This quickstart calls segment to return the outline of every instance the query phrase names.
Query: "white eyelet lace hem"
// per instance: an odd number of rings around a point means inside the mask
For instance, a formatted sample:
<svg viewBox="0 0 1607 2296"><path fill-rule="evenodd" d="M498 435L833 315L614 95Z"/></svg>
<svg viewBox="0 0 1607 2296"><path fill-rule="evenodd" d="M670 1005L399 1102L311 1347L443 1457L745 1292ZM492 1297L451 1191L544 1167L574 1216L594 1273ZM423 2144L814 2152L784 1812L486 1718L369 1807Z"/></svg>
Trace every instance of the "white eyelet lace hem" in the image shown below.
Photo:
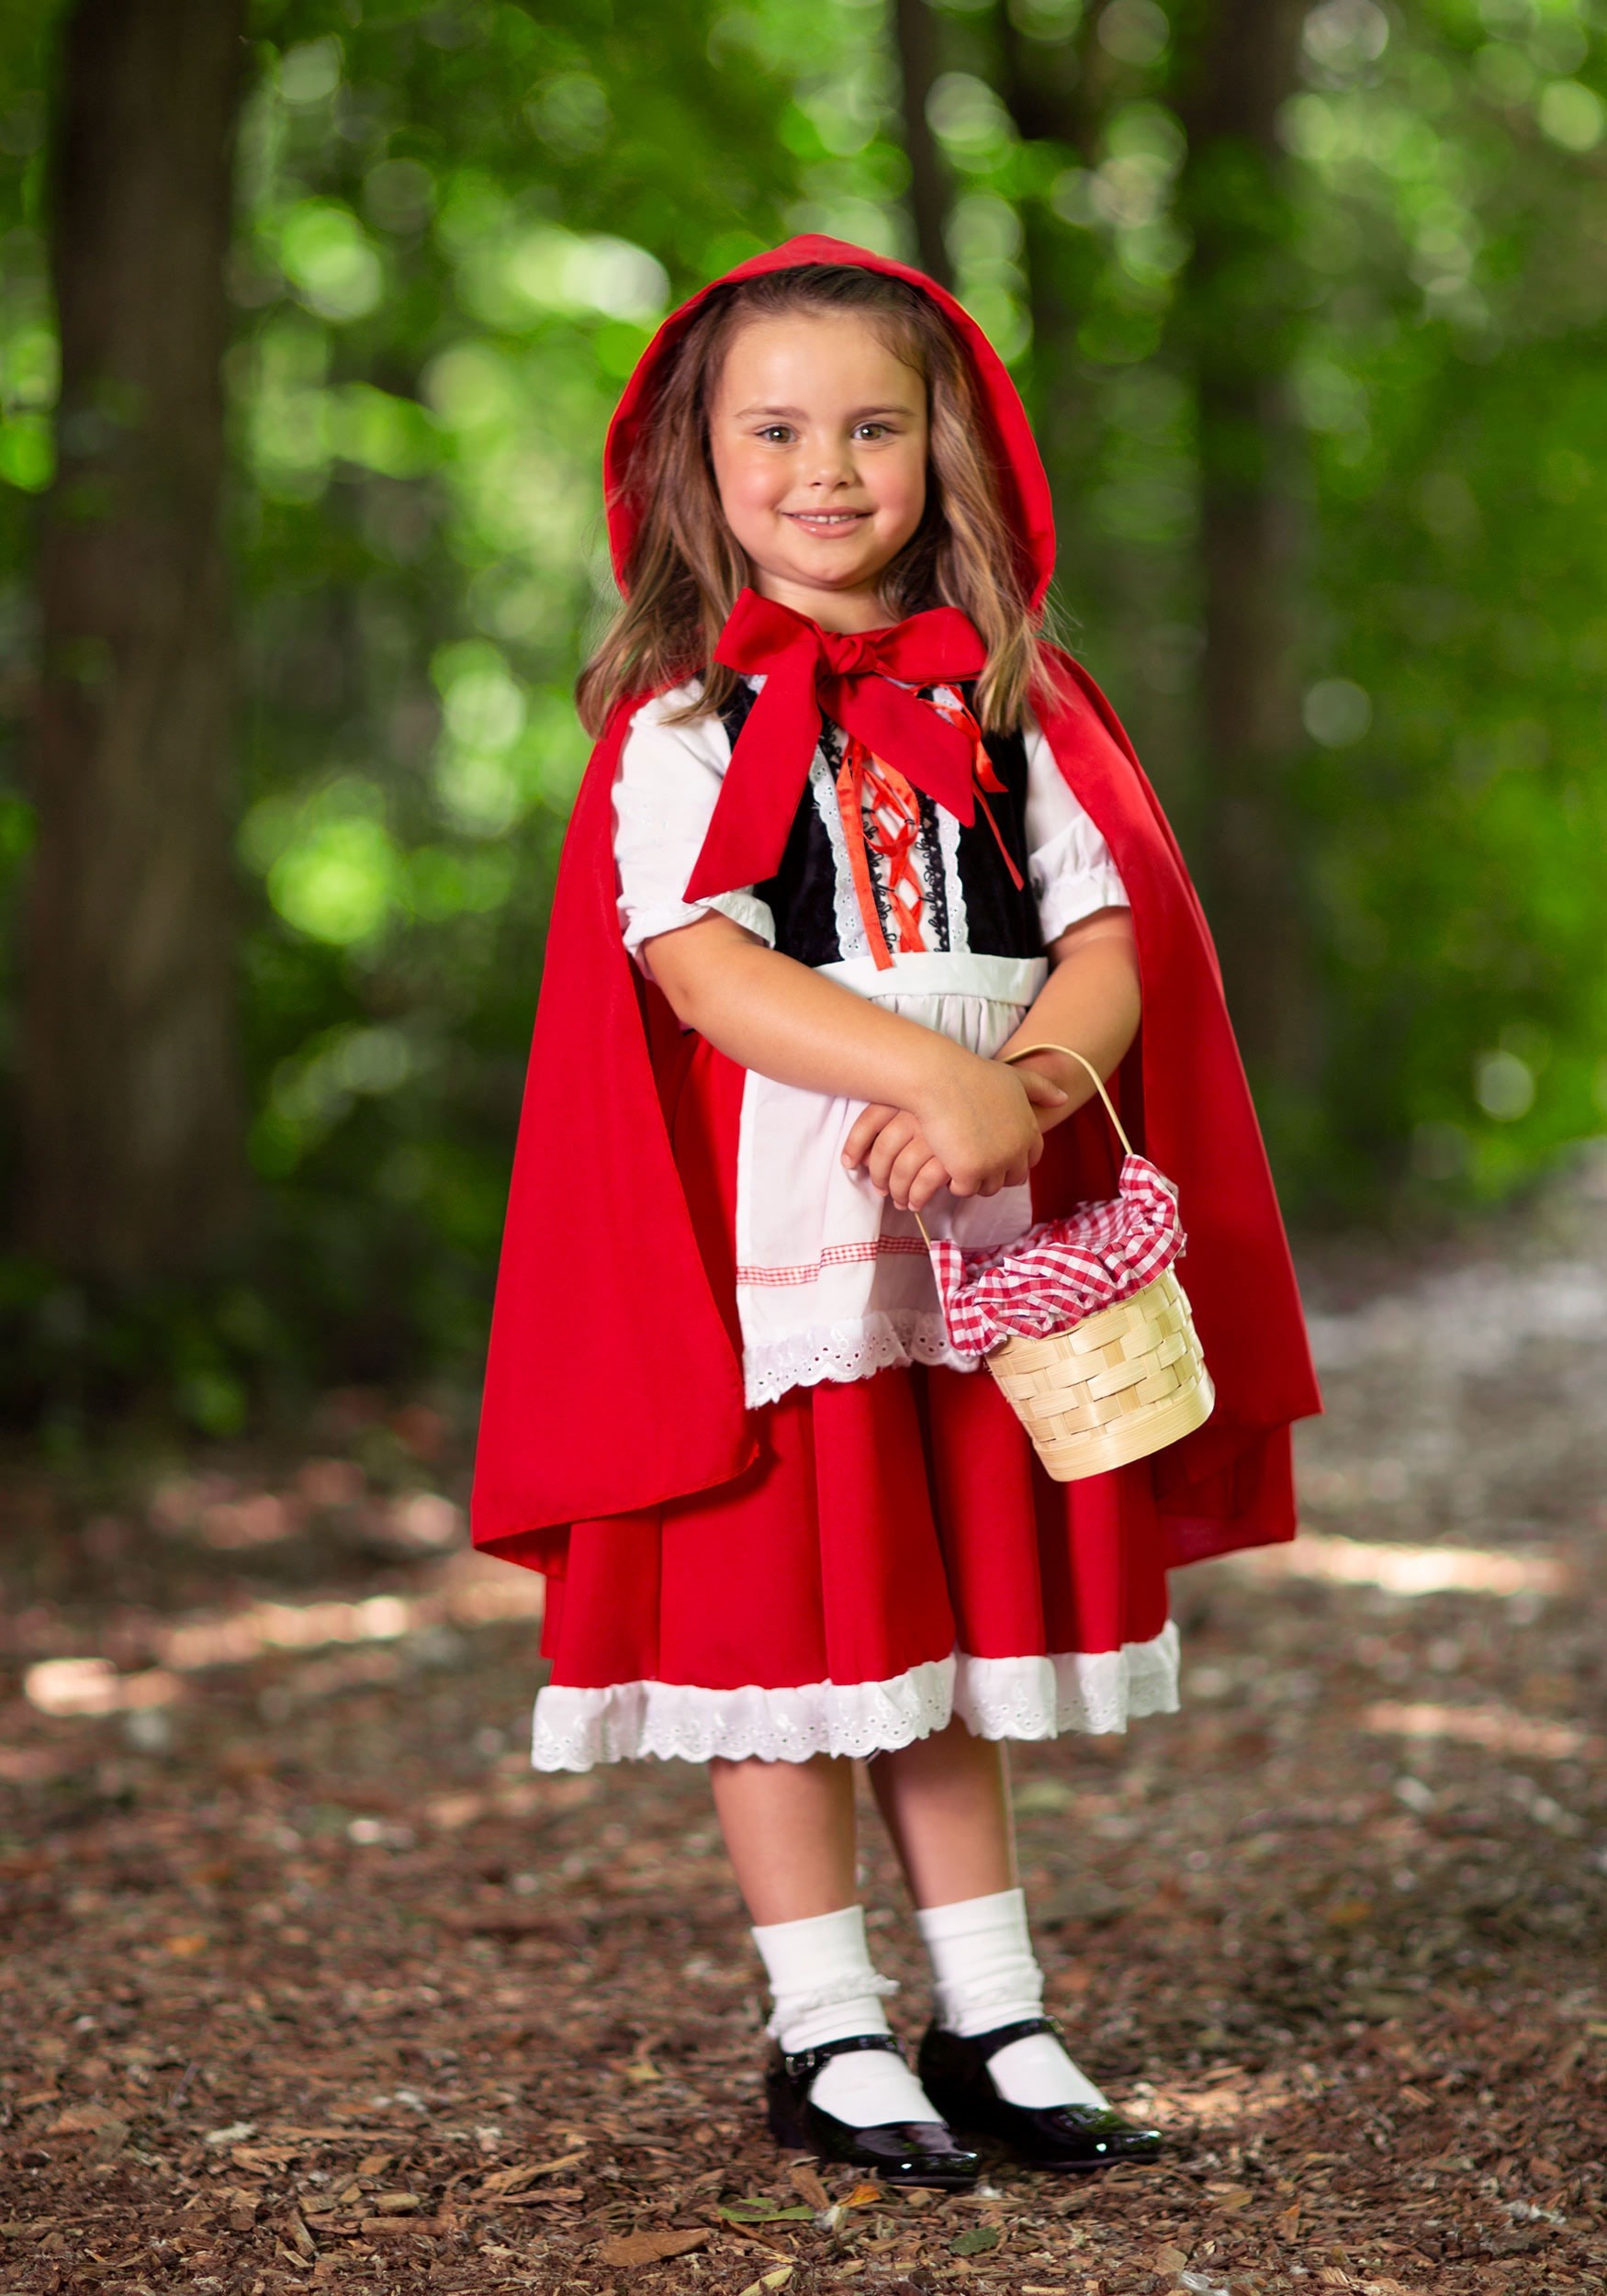
<svg viewBox="0 0 1607 2296"><path fill-rule="evenodd" d="M958 1653L886 1681L725 1690L646 1681L587 1689L548 1685L536 1697L532 1760L537 1770L581 1772L600 1763L648 1757L705 1761L713 1758L804 1761L818 1753L860 1758L899 1748L944 1727L956 1712L983 1739L1045 1739L1065 1731L1097 1733L1124 1730L1129 1718L1177 1710L1178 1636L1170 1620L1153 1639L1102 1653L1072 1652L989 1660Z"/></svg>
<svg viewBox="0 0 1607 2296"><path fill-rule="evenodd" d="M808 1329L771 1342L744 1347L745 1398L749 1409L771 1403L794 1388L862 1380L885 1368L922 1364L969 1372L977 1369L979 1358L961 1356L950 1346L940 1310L891 1313L872 1311L851 1325Z"/></svg>

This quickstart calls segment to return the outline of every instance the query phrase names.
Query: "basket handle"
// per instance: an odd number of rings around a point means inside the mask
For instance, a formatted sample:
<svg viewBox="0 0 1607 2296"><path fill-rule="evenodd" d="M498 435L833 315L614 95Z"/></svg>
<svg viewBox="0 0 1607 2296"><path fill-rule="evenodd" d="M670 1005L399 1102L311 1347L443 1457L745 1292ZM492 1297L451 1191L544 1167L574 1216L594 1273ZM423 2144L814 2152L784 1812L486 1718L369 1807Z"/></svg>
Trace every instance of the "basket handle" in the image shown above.
<svg viewBox="0 0 1607 2296"><path fill-rule="evenodd" d="M1130 1142L1104 1083L1094 1065L1083 1054L1069 1047L1054 1043L1043 1042L1022 1047L1005 1056L1006 1065L1039 1051L1057 1052L1075 1061L1087 1072L1104 1105L1126 1154L1133 1154ZM920 1213L912 1207L912 1213L929 1251L931 1239Z"/></svg>
<svg viewBox="0 0 1607 2296"><path fill-rule="evenodd" d="M1095 1067L1084 1055L1070 1047L1049 1042L1028 1045L1003 1056L1007 1064L1035 1052L1049 1052L1062 1054L1078 1063L1088 1074L1108 1115L1126 1155L1133 1154L1131 1144L1105 1085Z"/></svg>

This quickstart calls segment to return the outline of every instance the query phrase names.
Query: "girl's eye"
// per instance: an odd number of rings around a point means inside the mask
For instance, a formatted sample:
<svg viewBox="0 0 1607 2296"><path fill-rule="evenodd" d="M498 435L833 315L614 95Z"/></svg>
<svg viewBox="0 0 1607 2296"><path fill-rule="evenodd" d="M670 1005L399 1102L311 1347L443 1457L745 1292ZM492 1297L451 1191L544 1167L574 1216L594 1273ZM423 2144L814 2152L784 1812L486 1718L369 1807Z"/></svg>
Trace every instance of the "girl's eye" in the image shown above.
<svg viewBox="0 0 1607 2296"><path fill-rule="evenodd" d="M789 425L781 424L774 424L762 427L758 435L763 440L779 443L787 443L791 441L793 434Z"/></svg>
<svg viewBox="0 0 1607 2296"><path fill-rule="evenodd" d="M891 434L889 425L875 421L858 425L856 435L878 438Z"/></svg>

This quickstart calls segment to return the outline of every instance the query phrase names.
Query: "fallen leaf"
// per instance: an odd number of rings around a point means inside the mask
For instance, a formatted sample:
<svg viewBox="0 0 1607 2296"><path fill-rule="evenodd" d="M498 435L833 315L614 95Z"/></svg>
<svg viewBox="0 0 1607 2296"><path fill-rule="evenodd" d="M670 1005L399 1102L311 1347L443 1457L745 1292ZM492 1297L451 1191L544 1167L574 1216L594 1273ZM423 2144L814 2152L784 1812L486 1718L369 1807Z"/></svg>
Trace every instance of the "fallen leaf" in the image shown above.
<svg viewBox="0 0 1607 2296"><path fill-rule="evenodd" d="M110 2117L103 2108L92 2104L69 2109L48 2125L45 2133L51 2135L96 2132L103 2128Z"/></svg>
<svg viewBox="0 0 1607 2296"><path fill-rule="evenodd" d="M766 2200L755 2200L719 2204L718 2212L722 2217L737 2223L762 2223L783 2220L809 2219L815 2212L807 2205L781 2205Z"/></svg>
<svg viewBox="0 0 1607 2296"><path fill-rule="evenodd" d="M741 2296L764 2296L764 2291L779 2290L787 2286L792 2277L795 2268L791 2263L766 2274L739 2292Z"/></svg>
<svg viewBox="0 0 1607 2296"><path fill-rule="evenodd" d="M1253 2197L1249 2189L1242 2187L1227 2187L1211 2194L1212 2202L1218 2209L1226 2212L1234 2212L1249 2205Z"/></svg>
<svg viewBox="0 0 1607 2296"><path fill-rule="evenodd" d="M796 2163L789 2169L789 2177L794 2187L815 2210L823 2211L831 2206L829 2194L816 2170L807 2163Z"/></svg>
<svg viewBox="0 0 1607 2296"><path fill-rule="evenodd" d="M596 2252L601 2261L609 2265L634 2266L658 2261L687 2254L704 2245L710 2236L706 2229L685 2231L644 2231L611 2238L601 2245Z"/></svg>
<svg viewBox="0 0 1607 2296"><path fill-rule="evenodd" d="M396 2234L421 2236L434 2236L454 2229L457 2220L453 2217L427 2217L401 2214L365 2216L354 2229L364 2235L371 2237Z"/></svg>
<svg viewBox="0 0 1607 2296"><path fill-rule="evenodd" d="M164 1940L164 1950L171 1955L181 1958L195 1957L205 1952L209 1941L206 1933L197 1931L174 1934Z"/></svg>
<svg viewBox="0 0 1607 2296"><path fill-rule="evenodd" d="M1290 2206L1273 2220L1273 2229L1280 2239L1291 2241L1297 2236L1301 2212L1301 2202L1298 2198Z"/></svg>
<svg viewBox="0 0 1607 2296"><path fill-rule="evenodd" d="M878 2184L865 2182L856 2186L842 2204L847 2207L867 2206L880 2202L884 2197L882 2189Z"/></svg>
<svg viewBox="0 0 1607 2296"><path fill-rule="evenodd" d="M583 2144L579 2148L533 2165L529 2167L528 2172L520 2171L522 2177L527 2174L530 2180L556 2173L572 2167L583 2160L588 2149Z"/></svg>
<svg viewBox="0 0 1607 2296"><path fill-rule="evenodd" d="M1187 2253L1173 2245L1165 2245L1156 2251L1152 2260L1153 2269L1165 2273L1174 2274L1183 2271L1188 2261Z"/></svg>
<svg viewBox="0 0 1607 2296"><path fill-rule="evenodd" d="M1330 1903L1324 1917L1330 1925L1342 1928L1357 1926L1368 1919L1374 1909L1371 1901L1352 1897L1341 1897Z"/></svg>
<svg viewBox="0 0 1607 2296"><path fill-rule="evenodd" d="M381 2193L374 2196L373 2206L376 2212L386 2214L397 2214L421 2211L424 2205L421 2196L405 2191Z"/></svg>
<svg viewBox="0 0 1607 2296"><path fill-rule="evenodd" d="M523 2164L494 2172L484 2178L479 2189L479 2197L505 2196L522 2189L540 2172L534 2165Z"/></svg>
<svg viewBox="0 0 1607 2296"><path fill-rule="evenodd" d="M1000 2227L989 2225L978 2225L959 2234L950 2244L950 2252L956 2256L966 2257L981 2254L996 2246L1001 2239Z"/></svg>

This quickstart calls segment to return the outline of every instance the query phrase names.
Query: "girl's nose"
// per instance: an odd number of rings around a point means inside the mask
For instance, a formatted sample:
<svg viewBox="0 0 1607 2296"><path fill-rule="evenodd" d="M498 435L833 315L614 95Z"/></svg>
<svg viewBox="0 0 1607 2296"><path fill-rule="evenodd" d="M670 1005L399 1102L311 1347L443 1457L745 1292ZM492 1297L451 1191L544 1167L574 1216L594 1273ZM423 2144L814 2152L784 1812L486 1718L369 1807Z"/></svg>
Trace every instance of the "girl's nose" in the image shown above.
<svg viewBox="0 0 1607 2296"><path fill-rule="evenodd" d="M815 450L810 460L808 483L813 487L833 487L852 484L856 475L850 445L846 442L822 442Z"/></svg>

